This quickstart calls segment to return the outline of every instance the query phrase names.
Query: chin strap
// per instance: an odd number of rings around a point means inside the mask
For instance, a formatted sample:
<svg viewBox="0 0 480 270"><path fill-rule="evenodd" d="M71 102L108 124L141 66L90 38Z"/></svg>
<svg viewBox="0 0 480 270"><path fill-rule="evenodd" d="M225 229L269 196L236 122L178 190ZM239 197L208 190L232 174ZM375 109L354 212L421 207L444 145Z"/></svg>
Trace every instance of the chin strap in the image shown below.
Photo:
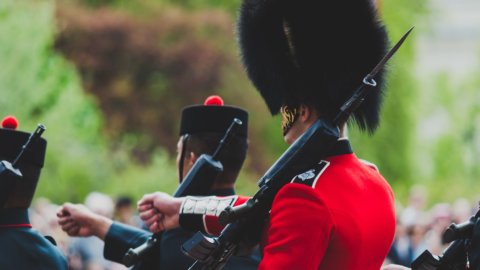
<svg viewBox="0 0 480 270"><path fill-rule="evenodd" d="M297 108L292 108L288 106L284 105L286 106L281 107L280 111L282 116L282 124L281 122L283 135L285 136L298 118L299 116L299 109Z"/></svg>
<svg viewBox="0 0 480 270"><path fill-rule="evenodd" d="M182 147L180 159L178 168L179 172L179 182L180 184L183 180L184 174L183 176L184 161L186 153L187 145L187 143L189 136L190 135L186 134L182 136Z"/></svg>

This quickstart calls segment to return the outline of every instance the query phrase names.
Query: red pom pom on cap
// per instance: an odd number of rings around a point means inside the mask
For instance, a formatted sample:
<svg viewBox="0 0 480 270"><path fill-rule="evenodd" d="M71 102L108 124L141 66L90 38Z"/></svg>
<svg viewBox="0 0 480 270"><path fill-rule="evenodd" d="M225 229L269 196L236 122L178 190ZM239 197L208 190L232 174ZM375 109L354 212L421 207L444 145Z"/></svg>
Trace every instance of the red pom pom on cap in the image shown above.
<svg viewBox="0 0 480 270"><path fill-rule="evenodd" d="M6 116L2 121L2 128L14 129L14 130L18 127L18 123L17 119L13 116Z"/></svg>
<svg viewBox="0 0 480 270"><path fill-rule="evenodd" d="M207 97L204 103L204 105L209 106L223 106L224 104L224 103L221 97L216 95L212 95L212 96Z"/></svg>

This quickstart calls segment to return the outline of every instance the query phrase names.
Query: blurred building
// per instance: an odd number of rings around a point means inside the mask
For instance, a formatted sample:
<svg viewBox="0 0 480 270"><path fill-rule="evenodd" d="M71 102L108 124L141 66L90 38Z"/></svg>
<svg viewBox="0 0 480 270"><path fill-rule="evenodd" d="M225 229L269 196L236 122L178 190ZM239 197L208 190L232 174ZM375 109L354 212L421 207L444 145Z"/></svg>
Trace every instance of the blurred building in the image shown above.
<svg viewBox="0 0 480 270"><path fill-rule="evenodd" d="M428 4L429 16L426 16L416 30L417 38L417 73L423 78L444 71L448 72L455 78L460 79L464 75L479 67L480 49L480 1L476 0L459 0L455 1L445 0L430 0Z"/></svg>

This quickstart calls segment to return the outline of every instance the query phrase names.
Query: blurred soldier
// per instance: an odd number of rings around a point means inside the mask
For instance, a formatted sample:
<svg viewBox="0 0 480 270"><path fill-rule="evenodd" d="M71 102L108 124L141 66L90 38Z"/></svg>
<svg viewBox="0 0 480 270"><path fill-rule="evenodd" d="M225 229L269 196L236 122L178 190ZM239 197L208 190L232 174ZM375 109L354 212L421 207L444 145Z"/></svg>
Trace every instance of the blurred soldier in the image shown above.
<svg viewBox="0 0 480 270"><path fill-rule="evenodd" d="M215 180L210 192L211 195L224 196L221 201L224 206L241 204L247 199L235 195L234 188L235 181L246 156L247 146L247 137L248 115L246 111L240 108L232 106L223 106L223 101L217 96L212 96L206 100L205 105L195 105L184 108L180 126L180 138L177 145L177 164L179 171L180 182L201 154L213 154L225 132L236 117L243 122L240 130L225 149L218 159L223 164L224 170ZM104 256L108 259L118 262L122 262L123 257L129 248L136 247L142 244L150 237L151 233L118 223L88 211L84 206L66 203L58 212L59 222L62 227L70 236L87 236L94 235L105 241ZM181 269L186 269L194 262L181 252L180 246L195 233L184 229L174 229L163 233L160 244L148 253L140 264L136 264L136 269L166 269L170 270ZM228 264L226 269L256 269L259 259L237 257ZM215 226L215 220L210 226ZM208 219L203 222L210 223ZM195 224L196 228L201 225Z"/></svg>
<svg viewBox="0 0 480 270"><path fill-rule="evenodd" d="M0 177L0 189L2 196L0 201L5 202L1 205L0 214L0 268L8 270L21 269L37 269L46 270L67 269L67 263L66 259L59 249L55 245L55 241L50 237L46 238L33 229L29 219L28 208L30 207L44 162L46 147L46 140L42 138L38 138L29 148L19 162L18 167L23 175L22 179L18 179L12 186L8 185L5 180ZM15 118L11 117L6 117L2 122L2 128L0 128L0 160L5 160L9 162L13 162L28 139L31 134L15 130L18 125Z"/></svg>
<svg viewBox="0 0 480 270"><path fill-rule="evenodd" d="M319 117L333 119L343 104L386 53L387 38L385 30L378 20L371 0L323 1L299 0L267 1L244 0L240 13L238 34L244 62L248 75L265 100L272 114L281 113L284 119L283 132L285 141L290 144L297 140ZM346 123L339 123L341 138L323 158L312 162L311 169L301 172L279 191L274 200L263 238L263 257L258 269L303 269L379 270L393 241L395 226L394 202L391 188L375 167L360 160L356 157L345 135ZM149 194L139 202L140 217L155 231L186 224L183 217L186 213L192 215L190 209L196 209L197 198L173 198L165 194ZM380 89L374 89L355 112L353 118L361 130L372 132L378 127L382 93ZM383 73L375 78L381 89ZM203 219L210 216L200 211L194 211ZM212 231L205 223L203 230Z"/></svg>
<svg viewBox="0 0 480 270"><path fill-rule="evenodd" d="M115 204L114 219L124 224L131 225L135 227L140 227L144 224L143 223L136 213L136 205L133 201L129 196L122 196L118 197Z"/></svg>

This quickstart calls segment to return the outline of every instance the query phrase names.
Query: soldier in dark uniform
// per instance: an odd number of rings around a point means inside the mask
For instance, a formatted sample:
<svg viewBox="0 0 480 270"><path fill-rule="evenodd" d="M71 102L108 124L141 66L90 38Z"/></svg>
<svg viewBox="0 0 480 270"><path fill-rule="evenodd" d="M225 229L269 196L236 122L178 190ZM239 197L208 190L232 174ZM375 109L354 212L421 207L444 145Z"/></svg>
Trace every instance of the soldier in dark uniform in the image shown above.
<svg viewBox="0 0 480 270"><path fill-rule="evenodd" d="M29 219L28 212L44 162L46 147L46 140L40 138L32 145L19 162L18 167L23 175L23 179L19 179L11 186L7 187L5 181L0 176L0 188L2 196L0 200L3 204L0 210L0 268L7 270L22 270L33 269L48 270L67 269L67 263L66 259L62 253L56 246L52 238L48 239L32 228ZM15 130L18 124L13 117L6 117L2 123L2 128L0 128L0 160L5 160L12 163L28 139L31 134Z"/></svg>
<svg viewBox="0 0 480 270"><path fill-rule="evenodd" d="M265 100L272 114L281 113L284 118L283 133L285 141L290 145L320 118L333 119L344 102L350 97L365 77L386 53L387 36L384 27L379 23L372 0L321 1L303 0L273 1L244 0L240 12L238 30L243 59L248 75ZM356 157L345 135L346 123L338 123L341 137L328 153L312 163L310 169L292 178L290 183L282 187L274 199L263 237L263 257L258 269L287 270L294 269L311 270L315 269L330 270L379 270L393 241L395 226L393 191L374 165L363 162ZM146 195L139 203L140 216L154 232L185 225L182 220L189 208L196 209L197 198L173 198L163 194ZM374 79L381 85L372 91L352 116L362 131L373 132L379 124L382 82L382 73ZM209 214L194 210L201 220L208 218ZM206 223L198 230L213 231ZM148 206L154 204L156 212L151 211ZM207 198L211 204L216 198Z"/></svg>
<svg viewBox="0 0 480 270"><path fill-rule="evenodd" d="M215 180L210 192L211 195L223 196L222 203L223 207L242 203L247 199L235 195L234 184L245 158L247 149L247 135L248 115L246 111L237 107L223 105L223 101L219 97L213 96L206 100L205 105L195 105L184 108L180 128L180 137L177 147L178 154L177 161L180 179L185 176L196 160L203 153L212 154L218 145L222 137L234 118L240 119L243 123L241 129L226 148L219 158L224 167L224 171ZM123 256L129 248L136 247L142 244L150 237L152 233L121 224L95 214L80 205L65 204L59 211L59 223L68 234L74 236L87 236L94 235L105 241L104 255L107 259L122 263ZM181 252L180 246L192 236L194 232L178 228L163 233L160 245L158 245L147 254L140 263L136 265L134 269L151 269L180 270L187 269L194 262ZM247 258L236 257L228 264L226 269L256 269L259 261L258 255Z"/></svg>

